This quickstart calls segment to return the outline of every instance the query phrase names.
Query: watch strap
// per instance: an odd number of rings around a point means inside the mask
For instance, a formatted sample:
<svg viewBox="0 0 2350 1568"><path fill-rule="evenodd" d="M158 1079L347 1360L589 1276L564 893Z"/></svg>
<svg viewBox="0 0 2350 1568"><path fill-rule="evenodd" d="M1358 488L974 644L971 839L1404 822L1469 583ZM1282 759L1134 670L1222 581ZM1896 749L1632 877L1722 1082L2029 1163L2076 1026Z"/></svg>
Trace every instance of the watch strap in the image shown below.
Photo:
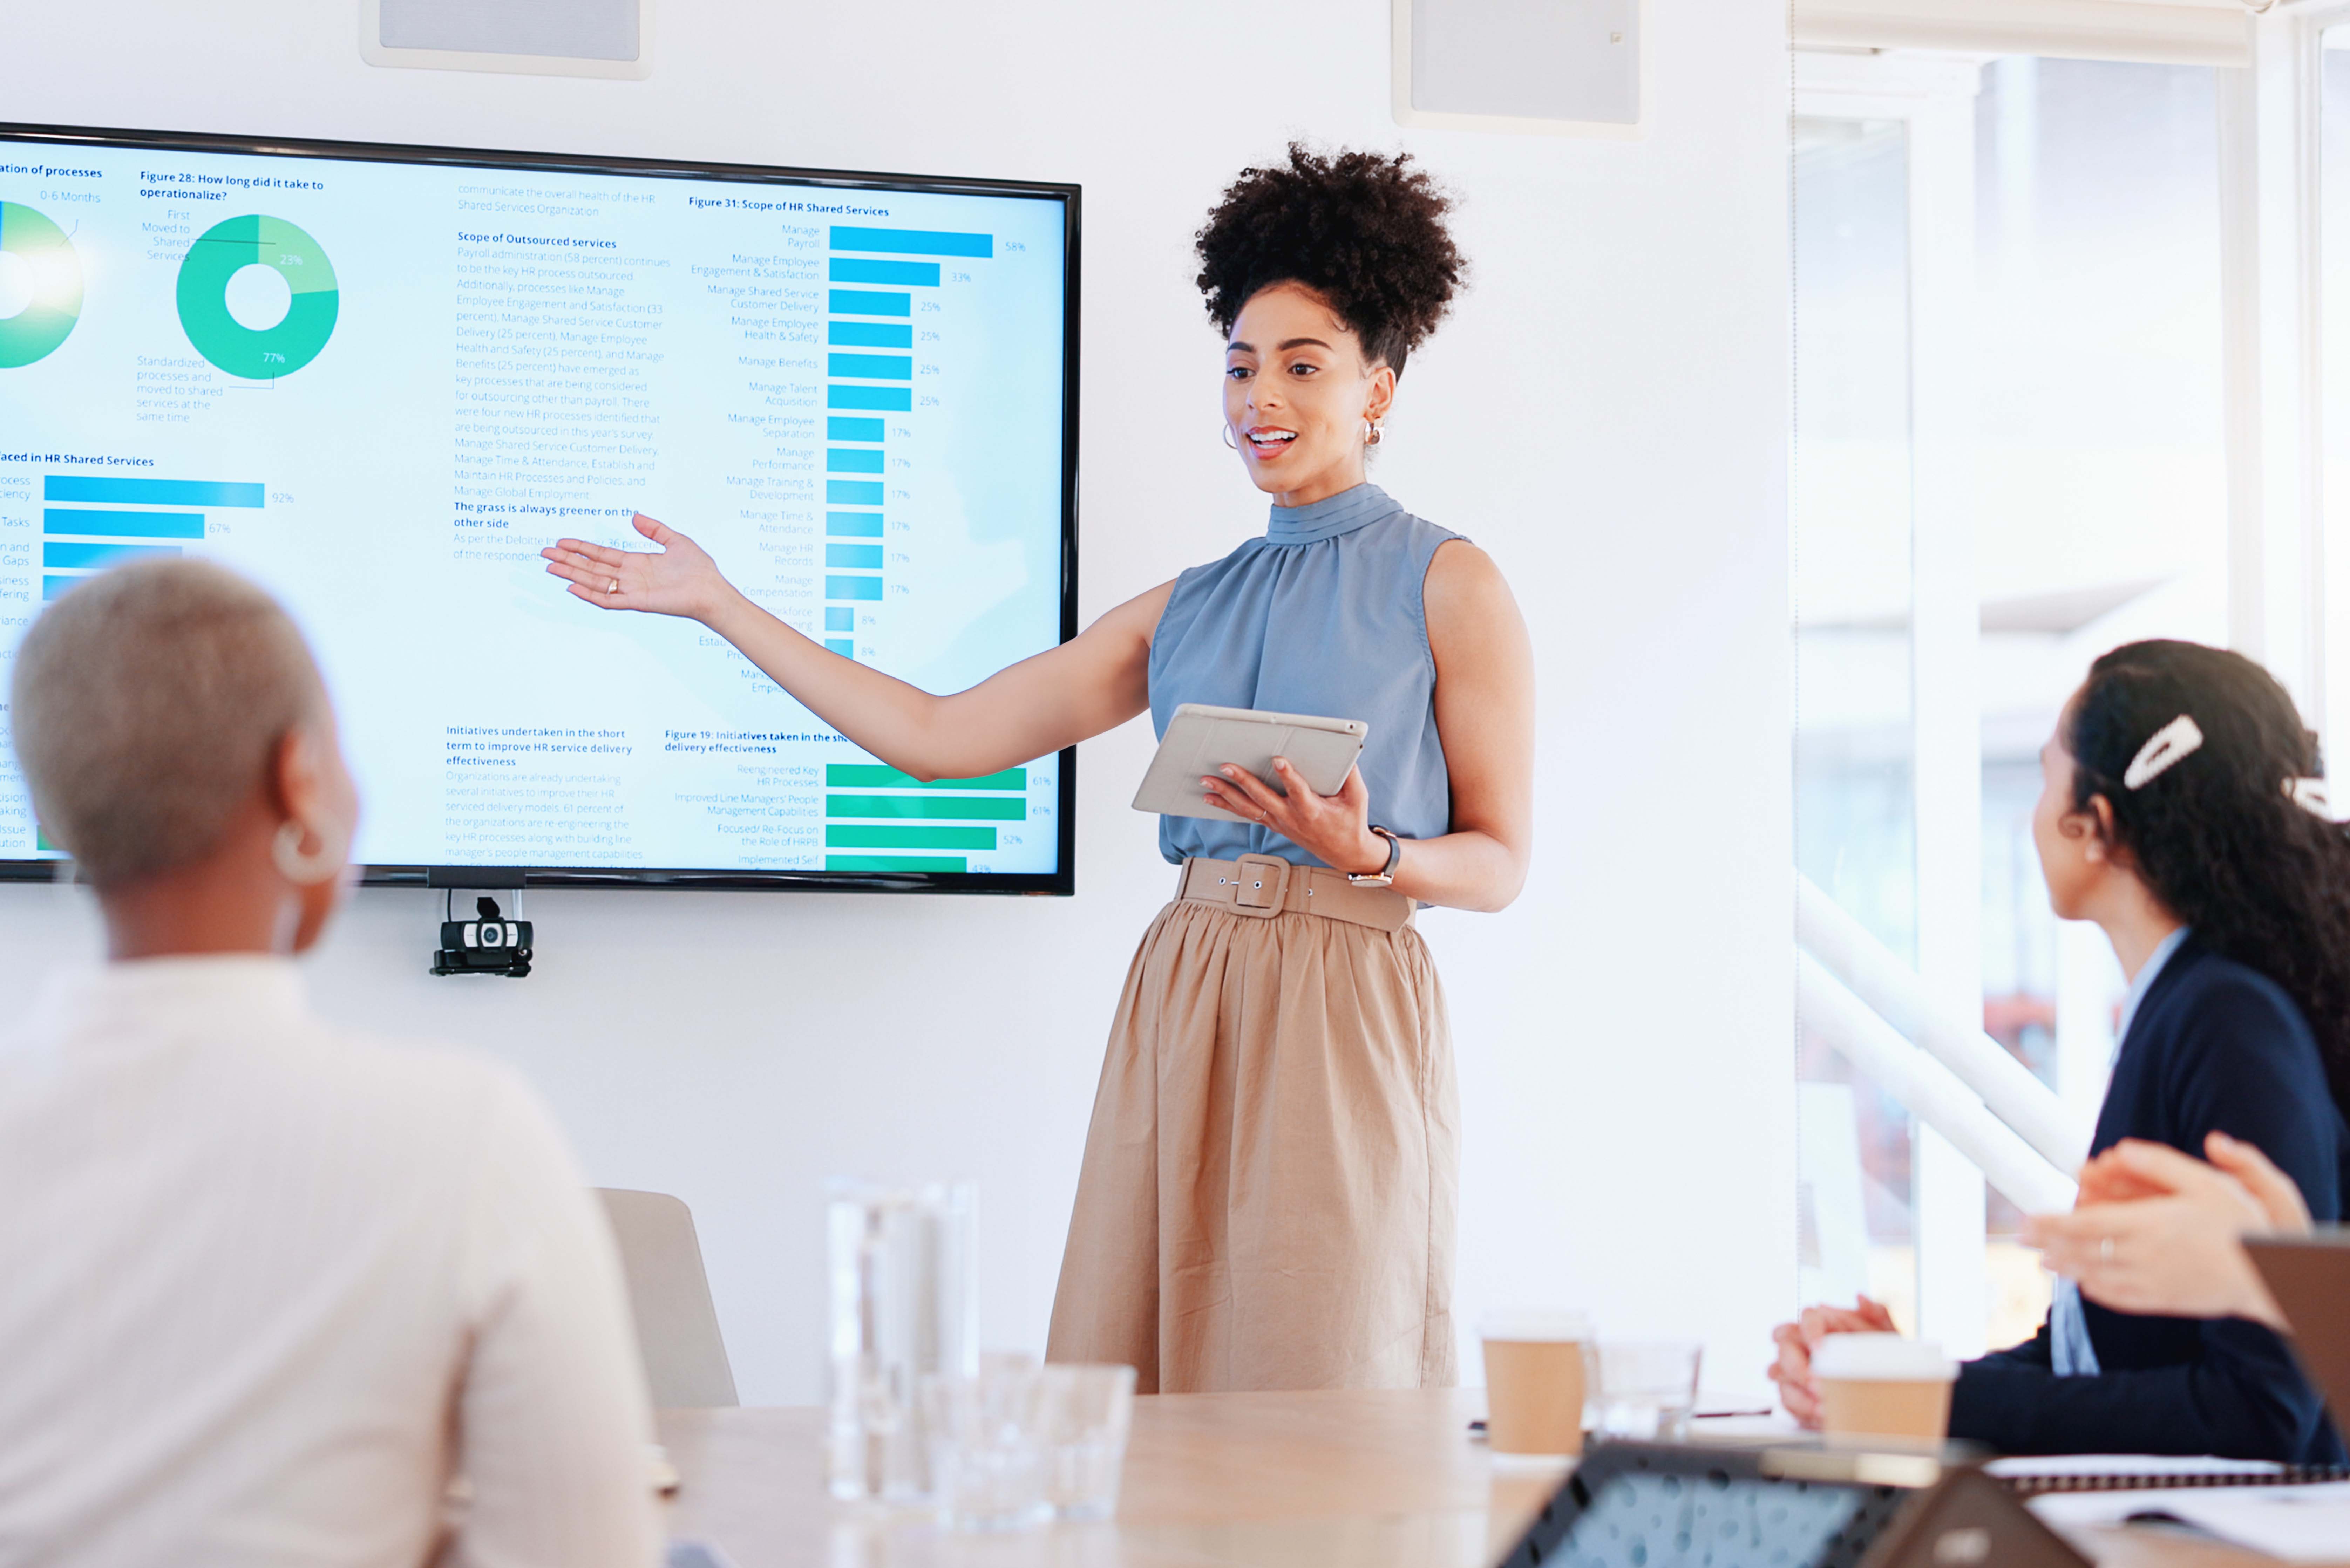
<svg viewBox="0 0 2350 1568"><path fill-rule="evenodd" d="M1378 872L1365 874L1348 874L1349 881L1358 886L1384 887L1390 885L1399 866L1402 855L1402 840L1399 836L1382 826L1375 824L1368 826L1368 831L1387 840L1389 846L1388 858Z"/></svg>

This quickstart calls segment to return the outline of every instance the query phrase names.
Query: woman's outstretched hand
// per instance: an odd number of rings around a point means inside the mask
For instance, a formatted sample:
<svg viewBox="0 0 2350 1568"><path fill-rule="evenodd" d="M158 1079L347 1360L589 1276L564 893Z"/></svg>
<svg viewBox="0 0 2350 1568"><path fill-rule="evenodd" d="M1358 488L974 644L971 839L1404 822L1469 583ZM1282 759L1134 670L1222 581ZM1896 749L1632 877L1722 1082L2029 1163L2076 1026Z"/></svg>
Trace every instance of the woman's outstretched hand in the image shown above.
<svg viewBox="0 0 2350 1568"><path fill-rule="evenodd" d="M690 538L639 513L632 520L637 531L659 548L651 553L626 552L567 537L541 552L548 573L568 581L571 595L603 608L645 611L708 621L733 591L712 557Z"/></svg>
<svg viewBox="0 0 2350 1568"><path fill-rule="evenodd" d="M1368 832L1368 794L1357 769L1350 769L1336 795L1319 796L1285 758L1275 757L1273 765L1283 793L1238 765L1224 765L1219 776L1201 779L1207 802L1292 841L1336 870L1353 874L1377 873L1388 862L1388 841Z"/></svg>

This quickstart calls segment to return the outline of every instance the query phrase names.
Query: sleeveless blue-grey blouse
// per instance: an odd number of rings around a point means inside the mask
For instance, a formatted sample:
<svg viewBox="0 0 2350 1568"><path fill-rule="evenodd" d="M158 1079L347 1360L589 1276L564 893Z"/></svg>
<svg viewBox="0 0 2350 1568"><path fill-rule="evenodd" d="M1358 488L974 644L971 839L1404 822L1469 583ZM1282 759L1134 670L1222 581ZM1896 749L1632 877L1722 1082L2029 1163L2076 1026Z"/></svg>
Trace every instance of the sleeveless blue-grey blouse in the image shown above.
<svg viewBox="0 0 2350 1568"><path fill-rule="evenodd" d="M1422 586L1435 549L1459 535L1406 513L1379 488L1367 483L1305 507L1273 507L1268 531L1219 561L1181 573L1154 632L1148 673L1153 722L1162 739L1177 705L1191 702L1365 721L1369 729L1359 765L1368 794L1370 820L1408 838L1435 837L1450 831L1449 776L1432 708L1435 668L1426 627ZM1313 866L1324 863L1295 844L1256 825L1165 815L1159 830L1162 852L1170 863L1195 857L1228 859L1252 852Z"/></svg>

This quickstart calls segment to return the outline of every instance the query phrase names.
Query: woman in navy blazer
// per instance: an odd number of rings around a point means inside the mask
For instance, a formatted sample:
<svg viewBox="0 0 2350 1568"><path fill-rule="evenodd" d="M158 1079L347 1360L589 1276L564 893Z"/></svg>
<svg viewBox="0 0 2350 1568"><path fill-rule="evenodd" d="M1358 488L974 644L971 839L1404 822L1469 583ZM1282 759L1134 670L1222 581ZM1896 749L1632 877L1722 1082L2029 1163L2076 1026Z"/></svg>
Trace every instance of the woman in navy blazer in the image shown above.
<svg viewBox="0 0 2350 1568"><path fill-rule="evenodd" d="M2340 1106L2350 1102L2350 837L2324 814L2316 744L2281 685L2242 656L2187 642L2152 641L2124 646L2098 659L2043 751L2043 790L2033 827L2055 914L2102 926L2131 981L2120 1046L2091 1152L2136 1137L2197 1153L2213 1131L2258 1146L2299 1186L2318 1220L2338 1219L2350 1174L2350 1137ZM2340 1463L2345 1448L2278 1334L2250 1319L2144 1315L2107 1310L2062 1281L2049 1318L2033 1340L1964 1365L1953 1396L1950 1432L2012 1453L2149 1452ZM1773 1371L1791 1412L1816 1418L1809 1350L1827 1332L1892 1327L1882 1309L1865 1300L1858 1310L1815 1309L1776 1332L1782 1353Z"/></svg>

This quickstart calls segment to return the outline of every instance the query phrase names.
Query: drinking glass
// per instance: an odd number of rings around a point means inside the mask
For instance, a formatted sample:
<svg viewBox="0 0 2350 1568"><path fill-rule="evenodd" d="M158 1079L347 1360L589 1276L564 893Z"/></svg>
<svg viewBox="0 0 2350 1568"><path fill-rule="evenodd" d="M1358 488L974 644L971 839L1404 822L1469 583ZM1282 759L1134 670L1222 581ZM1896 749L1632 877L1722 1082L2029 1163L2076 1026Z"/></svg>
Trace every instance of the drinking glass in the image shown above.
<svg viewBox="0 0 2350 1568"><path fill-rule="evenodd" d="M1675 1442L1686 1440L1696 1400L1703 1347L1695 1342L1603 1342L1598 1350L1597 1431L1605 1438Z"/></svg>
<svg viewBox="0 0 2350 1568"><path fill-rule="evenodd" d="M1047 1494L1057 1518L1071 1521L1104 1521L1116 1514L1137 1375L1133 1366L1108 1365L1047 1365L1043 1370L1043 1417L1048 1465Z"/></svg>
<svg viewBox="0 0 2350 1568"><path fill-rule="evenodd" d="M1044 1419L1044 1379L1034 1357L993 1354L983 1358L976 1376L935 1375L922 1379L921 1391L937 1501L942 1520L954 1530L972 1532L1019 1531L1043 1522L1053 1516L1047 1492L1048 1464Z"/></svg>
<svg viewBox="0 0 2350 1568"><path fill-rule="evenodd" d="M832 1495L845 1501L870 1500L891 1504L927 1505L937 1496L919 1389L925 1376L970 1376L977 1371L972 1254L975 1190L970 1183L896 1187L837 1179L827 1185L830 1317L828 1468Z"/></svg>

